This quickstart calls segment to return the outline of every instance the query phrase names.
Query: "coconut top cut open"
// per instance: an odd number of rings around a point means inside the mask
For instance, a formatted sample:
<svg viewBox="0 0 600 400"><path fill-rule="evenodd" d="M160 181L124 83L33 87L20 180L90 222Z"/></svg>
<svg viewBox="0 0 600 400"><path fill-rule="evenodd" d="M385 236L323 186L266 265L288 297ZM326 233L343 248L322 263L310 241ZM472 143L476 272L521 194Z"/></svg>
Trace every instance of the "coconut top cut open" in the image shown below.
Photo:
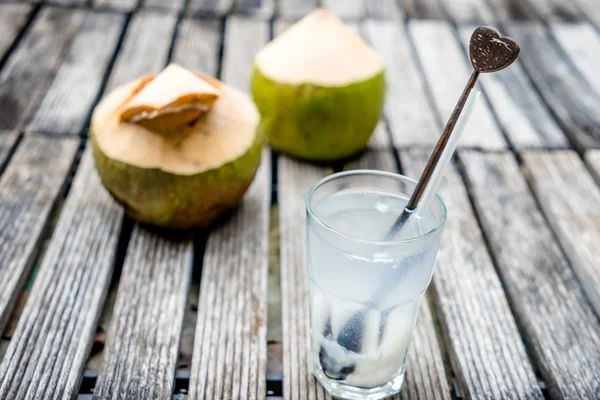
<svg viewBox="0 0 600 400"><path fill-rule="evenodd" d="M176 65L172 65L156 76L146 76L117 88L105 97L97 107L92 118L92 132L98 146L109 158L142 168L154 168L181 175L191 175L215 168L241 157L252 145L256 138L259 121L259 115L252 101L245 94L210 77L194 73Z"/></svg>
<svg viewBox="0 0 600 400"><path fill-rule="evenodd" d="M280 83L295 84L307 83L327 87L339 87L363 81L373 77L383 71L384 65L379 55L365 43L363 39L346 26L338 17L325 9L317 9L293 25L267 45L258 53L255 59L255 66L261 74L272 80Z"/></svg>

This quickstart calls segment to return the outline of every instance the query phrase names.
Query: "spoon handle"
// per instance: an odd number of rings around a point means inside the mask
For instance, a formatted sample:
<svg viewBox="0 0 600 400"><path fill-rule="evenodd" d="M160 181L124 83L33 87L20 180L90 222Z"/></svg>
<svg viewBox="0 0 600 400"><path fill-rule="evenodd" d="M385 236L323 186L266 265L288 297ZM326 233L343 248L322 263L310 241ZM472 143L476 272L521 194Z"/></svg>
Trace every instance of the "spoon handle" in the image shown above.
<svg viewBox="0 0 600 400"><path fill-rule="evenodd" d="M447 145L458 120L467 101L468 97L476 82L480 72L474 70L469 79L451 115L444 128L442 133L414 190L405 208L401 214L396 220L386 235L387 240L393 238L398 231L405 224L417 207L441 157L443 152Z"/></svg>

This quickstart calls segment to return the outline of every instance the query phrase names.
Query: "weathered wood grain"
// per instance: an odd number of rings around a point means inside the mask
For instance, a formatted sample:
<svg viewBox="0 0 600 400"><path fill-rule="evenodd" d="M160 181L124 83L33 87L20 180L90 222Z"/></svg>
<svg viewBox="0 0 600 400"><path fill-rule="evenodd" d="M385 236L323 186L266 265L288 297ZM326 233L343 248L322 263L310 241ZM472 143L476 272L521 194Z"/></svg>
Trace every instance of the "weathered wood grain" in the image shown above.
<svg viewBox="0 0 600 400"><path fill-rule="evenodd" d="M53 81L40 104L36 109L32 119L25 127L26 132L37 132L79 135L84 130L90 111L99 93L102 81L111 61L121 34L125 20L124 16L112 13L96 12L86 12L85 19L80 29L75 36L63 62L60 66Z"/></svg>
<svg viewBox="0 0 600 400"><path fill-rule="evenodd" d="M183 10L187 0L172 0L168 1L160 0L141 0L140 8L151 8L164 9L176 12L179 12Z"/></svg>
<svg viewBox="0 0 600 400"><path fill-rule="evenodd" d="M23 4L0 4L0 26L2 26L3 33L0 36L0 60L4 59L7 51L13 43L21 31L27 20L27 18L32 9L31 5Z"/></svg>
<svg viewBox="0 0 600 400"><path fill-rule="evenodd" d="M462 396L473 399L510 397L543 399L542 395L503 290L470 205L466 189L456 169L452 166L447 169L440 191L448 210L448 216L432 282L436 301L453 369ZM407 176L419 177L430 153L421 149L400 151L400 159Z"/></svg>
<svg viewBox="0 0 600 400"><path fill-rule="evenodd" d="M526 1L518 0L487 0L489 6L492 10L497 20L501 21L512 20L531 20L537 18L535 11L530 7Z"/></svg>
<svg viewBox="0 0 600 400"><path fill-rule="evenodd" d="M375 20L369 19L362 24L362 32L382 57L386 66L387 95L384 112L385 116L391 130L394 145L398 147L413 145L432 145L436 143L440 134L434 114L426 95L426 85L420 74L404 29L397 22Z"/></svg>
<svg viewBox="0 0 600 400"><path fill-rule="evenodd" d="M513 307L543 378L553 398L594 398L600 385L600 375L594 371L600 371L600 325L594 312L528 188L514 156L508 153L489 154L467 152L460 154L477 211Z"/></svg>
<svg viewBox="0 0 600 400"><path fill-rule="evenodd" d="M581 11L582 15L582 19L591 21L596 27L600 28L600 9L596 0L576 0L575 2L578 7Z"/></svg>
<svg viewBox="0 0 600 400"><path fill-rule="evenodd" d="M184 235L178 240L171 240L158 232L149 231L136 224L133 230L121 277L113 319L108 334L102 368L94 393L94 398L102 399L121 398L135 399L158 398L169 398L173 390L174 376L184 312L192 268L193 244L189 235ZM193 20L184 20L180 26L179 39L173 53L174 61L193 69L214 75L216 73L219 47L219 24L215 21L208 24Z"/></svg>
<svg viewBox="0 0 600 400"><path fill-rule="evenodd" d="M226 23L225 44L224 55L221 74L224 81L240 90L248 93L253 62L256 54L270 39L270 32L269 25L266 21L262 21L234 16L228 19Z"/></svg>
<svg viewBox="0 0 600 400"><path fill-rule="evenodd" d="M583 17L582 11L577 1L547 0L526 0L525 3L527 3L530 8L533 9L538 18L548 22L555 21L577 21L582 19Z"/></svg>
<svg viewBox="0 0 600 400"><path fill-rule="evenodd" d="M173 380L183 313L192 264L193 248L190 240L171 242L137 226L133 232L122 275L114 315L114 320L110 328L101 371L94 395L98 399L119 398L166 398L173 388ZM109 88L128 81L140 75L159 72L166 64L176 21L174 16L163 15L150 11L142 11L132 20L122 48L109 79ZM194 54L197 63L201 61L204 53ZM188 42L185 36L182 43Z"/></svg>
<svg viewBox="0 0 600 400"><path fill-rule="evenodd" d="M16 143L19 136L17 132L13 131L0 131L0 174L1 174L8 159ZM2 329L0 326L0 332Z"/></svg>
<svg viewBox="0 0 600 400"><path fill-rule="evenodd" d="M37 397L46 399L73 398L77 393L83 368L89 352L102 306L110 281L122 219L122 210L112 199L102 186L94 168L92 155L89 147L85 153L42 262L36 280L0 367L0 398L20 399ZM26 197L20 197L20 203Z"/></svg>
<svg viewBox="0 0 600 400"><path fill-rule="evenodd" d="M600 270L597 265L600 258L600 207L600 190L587 170L583 162L575 152L571 151L544 153L528 152L523 154L524 164L534 191L540 204L564 251L596 311L600 316Z"/></svg>
<svg viewBox="0 0 600 400"><path fill-rule="evenodd" d="M314 9L317 5L317 0L279 0L279 12L280 16L284 19L293 21L301 18Z"/></svg>
<svg viewBox="0 0 600 400"><path fill-rule="evenodd" d="M234 0L190 0L187 9L188 14L195 16L215 16L219 17L223 16L232 10L234 6Z"/></svg>
<svg viewBox="0 0 600 400"><path fill-rule="evenodd" d="M403 7L405 17L408 19L447 19L447 13L443 7L442 0L400 0Z"/></svg>
<svg viewBox="0 0 600 400"><path fill-rule="evenodd" d="M51 7L45 7L38 14L34 22L17 47L10 56L0 74L0 125L0 129L18 129L38 103L47 87L68 43L84 19L84 12L79 10L62 9Z"/></svg>
<svg viewBox="0 0 600 400"><path fill-rule="evenodd" d="M0 260L0 331L4 331L5 326L38 251L37 246L41 239L52 207L62 190L64 181L73 162L78 145L78 140L51 140L35 136L23 140L6 169L0 181ZM0 164L4 164L4 159L17 136L4 134L1 137L6 144L2 148Z"/></svg>
<svg viewBox="0 0 600 400"><path fill-rule="evenodd" d="M241 14L264 18L271 18L274 14L276 10L276 0L237 0L235 8L235 12Z"/></svg>
<svg viewBox="0 0 600 400"><path fill-rule="evenodd" d="M389 149L391 146L391 142L387 131L387 127L385 121L380 121L376 127L367 145L369 149L377 150L378 149Z"/></svg>
<svg viewBox="0 0 600 400"><path fill-rule="evenodd" d="M450 388L443 364L440 346L434 325L430 306L426 295L422 301L417 321L413 331L407 357L406 376L404 384L400 394L395 396L394 399L408 400L413 399L438 400L451 400Z"/></svg>
<svg viewBox="0 0 600 400"><path fill-rule="evenodd" d="M358 19L364 17L366 14L366 2L369 0L322 0L322 6L328 9L334 13L334 14L343 19Z"/></svg>
<svg viewBox="0 0 600 400"><path fill-rule="evenodd" d="M429 303L426 295L422 301L417 321L412 335L406 362L406 377L400 394L393 399L441 399L450 400L450 388L446 376L442 359L442 352L438 341ZM392 152L388 149L387 151L369 151L356 161L344 165L344 170L358 169L373 169L391 172L398 172Z"/></svg>
<svg viewBox="0 0 600 400"><path fill-rule="evenodd" d="M120 11L130 11L134 9L137 5L139 0L92 0L93 3L93 7L98 8L103 8L114 9ZM170 1L165 2L169 3Z"/></svg>
<svg viewBox="0 0 600 400"><path fill-rule="evenodd" d="M493 11L485 0L441 0L448 14L448 19L455 23L492 24L495 20L495 16Z"/></svg>
<svg viewBox="0 0 600 400"><path fill-rule="evenodd" d="M127 30L122 47L117 57L107 84L107 91L111 90L118 86L131 81L142 75L155 74L161 71L165 66L168 60L168 55L175 30L176 22L176 16L154 10L142 10L133 17Z"/></svg>
<svg viewBox="0 0 600 400"><path fill-rule="evenodd" d="M194 348L189 393L190 399L220 399L225 398L260 399L266 396L266 338L269 217L271 182L269 150L265 149L260 167L254 181L240 206L231 218L210 233L205 250L200 292L198 318ZM222 80L242 90L248 91L249 75L254 55L269 39L269 27L267 22L230 16L226 23L225 42L222 71Z"/></svg>
<svg viewBox="0 0 600 400"><path fill-rule="evenodd" d="M403 13L401 9L398 1L394 0L366 0L366 9L367 17L371 18L380 19L391 19L398 20L403 18Z"/></svg>
<svg viewBox="0 0 600 400"><path fill-rule="evenodd" d="M168 232L159 233L147 230L136 223L132 233L119 283L119 288L104 352L103 364L94 392L94 399L170 399L173 392L174 376L184 312L191 275L193 254L193 243L189 234L184 234L179 238Z"/></svg>
<svg viewBox="0 0 600 400"><path fill-rule="evenodd" d="M218 21L209 21L190 19L184 19L179 26L177 36L178 38L174 45L172 61L177 63L188 69L202 72L215 77L218 71L220 45L221 41L221 23Z"/></svg>
<svg viewBox="0 0 600 400"><path fill-rule="evenodd" d="M585 158L586 162L590 168L593 175L597 182L600 186L600 150L591 150L586 153Z"/></svg>
<svg viewBox="0 0 600 400"><path fill-rule="evenodd" d="M47 2L49 3L64 6L88 6L91 4L92 0L51 0Z"/></svg>
<svg viewBox="0 0 600 400"><path fill-rule="evenodd" d="M450 24L443 21L410 21L409 26L409 31L413 40L430 88L438 114L444 125L452 112L463 90L472 70L467 61ZM475 147L487 149L501 149L506 147L506 143L498 126L495 121L484 95L482 95L475 106L460 143L460 147Z"/></svg>
<svg viewBox="0 0 600 400"><path fill-rule="evenodd" d="M520 43L522 50L519 58L525 68L546 102L551 108L567 134L578 148L600 147L600 94L596 93L590 85L580 78L579 74L574 73L572 66L568 61L564 59L563 55L552 41L543 25L535 22L513 22L505 24L508 33Z"/></svg>
<svg viewBox="0 0 600 400"><path fill-rule="evenodd" d="M190 399L220 399L225 398L260 399L265 397L266 345L266 313L268 254L268 227L270 184L270 155L265 149L260 168L250 189L239 208L232 218L213 230L209 237L204 257L199 303L198 320L194 345L189 393Z"/></svg>
<svg viewBox="0 0 600 400"><path fill-rule="evenodd" d="M309 189L316 181L332 172L329 168L317 167L295 161L281 154L278 161L278 176L280 247L280 262L282 305L283 359L283 397L288 400L312 399L311 400L331 398L312 374L312 364L309 350L308 277L306 262L306 242L305 197Z"/></svg>
<svg viewBox="0 0 600 400"><path fill-rule="evenodd" d="M562 148L569 147L568 140L558 125L532 84L521 64L517 61L505 70L480 76L479 82L485 91L488 100L508 138L515 149L534 148ZM472 25L459 27L459 35L467 55L469 40L476 26Z"/></svg>
<svg viewBox="0 0 600 400"><path fill-rule="evenodd" d="M592 85L596 93L600 93L600 74L598 74L598 67L600 64L600 36L593 26L587 23L551 23L551 31L572 62L583 75L587 82Z"/></svg>

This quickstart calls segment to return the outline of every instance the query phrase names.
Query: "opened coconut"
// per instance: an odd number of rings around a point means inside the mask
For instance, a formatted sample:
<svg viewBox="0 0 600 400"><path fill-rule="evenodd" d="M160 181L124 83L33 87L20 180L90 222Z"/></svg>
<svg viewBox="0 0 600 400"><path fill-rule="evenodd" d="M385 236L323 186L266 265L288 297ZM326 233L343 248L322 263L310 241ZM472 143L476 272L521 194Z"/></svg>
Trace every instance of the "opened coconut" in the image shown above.
<svg viewBox="0 0 600 400"><path fill-rule="evenodd" d="M262 116L262 125L272 147L298 157L311 160L331 160L351 156L365 147L378 122L383 107L385 90L384 65L379 55L337 17L325 9L318 9L292 26L260 51L255 58L252 85L253 97Z"/></svg>
<svg viewBox="0 0 600 400"><path fill-rule="evenodd" d="M206 225L225 211L236 206L252 181L260 161L262 138L259 127L259 114L251 100L244 94L210 77L192 72L173 64L156 76L146 76L117 88L105 97L96 108L92 117L91 134L96 166L103 183L133 218L147 223L174 228L184 228Z"/></svg>

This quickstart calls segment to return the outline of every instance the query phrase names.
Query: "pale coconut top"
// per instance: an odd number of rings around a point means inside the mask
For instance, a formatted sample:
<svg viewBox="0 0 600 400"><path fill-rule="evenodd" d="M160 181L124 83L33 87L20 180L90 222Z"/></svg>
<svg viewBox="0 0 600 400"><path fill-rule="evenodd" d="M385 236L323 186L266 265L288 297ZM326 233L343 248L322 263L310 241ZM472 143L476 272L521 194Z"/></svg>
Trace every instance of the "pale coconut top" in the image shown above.
<svg viewBox="0 0 600 400"><path fill-rule="evenodd" d="M277 82L292 84L308 83L327 87L342 86L363 81L373 77L384 70L384 66L382 60L378 54L365 43L363 39L346 26L340 19L326 9L317 9L292 26L262 49L255 58L255 65L264 76Z"/></svg>
<svg viewBox="0 0 600 400"><path fill-rule="evenodd" d="M100 149L110 158L143 168L155 168L182 175L195 174L218 167L242 156L254 142L259 122L258 111L247 95L212 78L199 74L192 73L178 66L174 69L170 66L155 77L143 77L115 89L99 103L92 118L93 134Z"/></svg>

